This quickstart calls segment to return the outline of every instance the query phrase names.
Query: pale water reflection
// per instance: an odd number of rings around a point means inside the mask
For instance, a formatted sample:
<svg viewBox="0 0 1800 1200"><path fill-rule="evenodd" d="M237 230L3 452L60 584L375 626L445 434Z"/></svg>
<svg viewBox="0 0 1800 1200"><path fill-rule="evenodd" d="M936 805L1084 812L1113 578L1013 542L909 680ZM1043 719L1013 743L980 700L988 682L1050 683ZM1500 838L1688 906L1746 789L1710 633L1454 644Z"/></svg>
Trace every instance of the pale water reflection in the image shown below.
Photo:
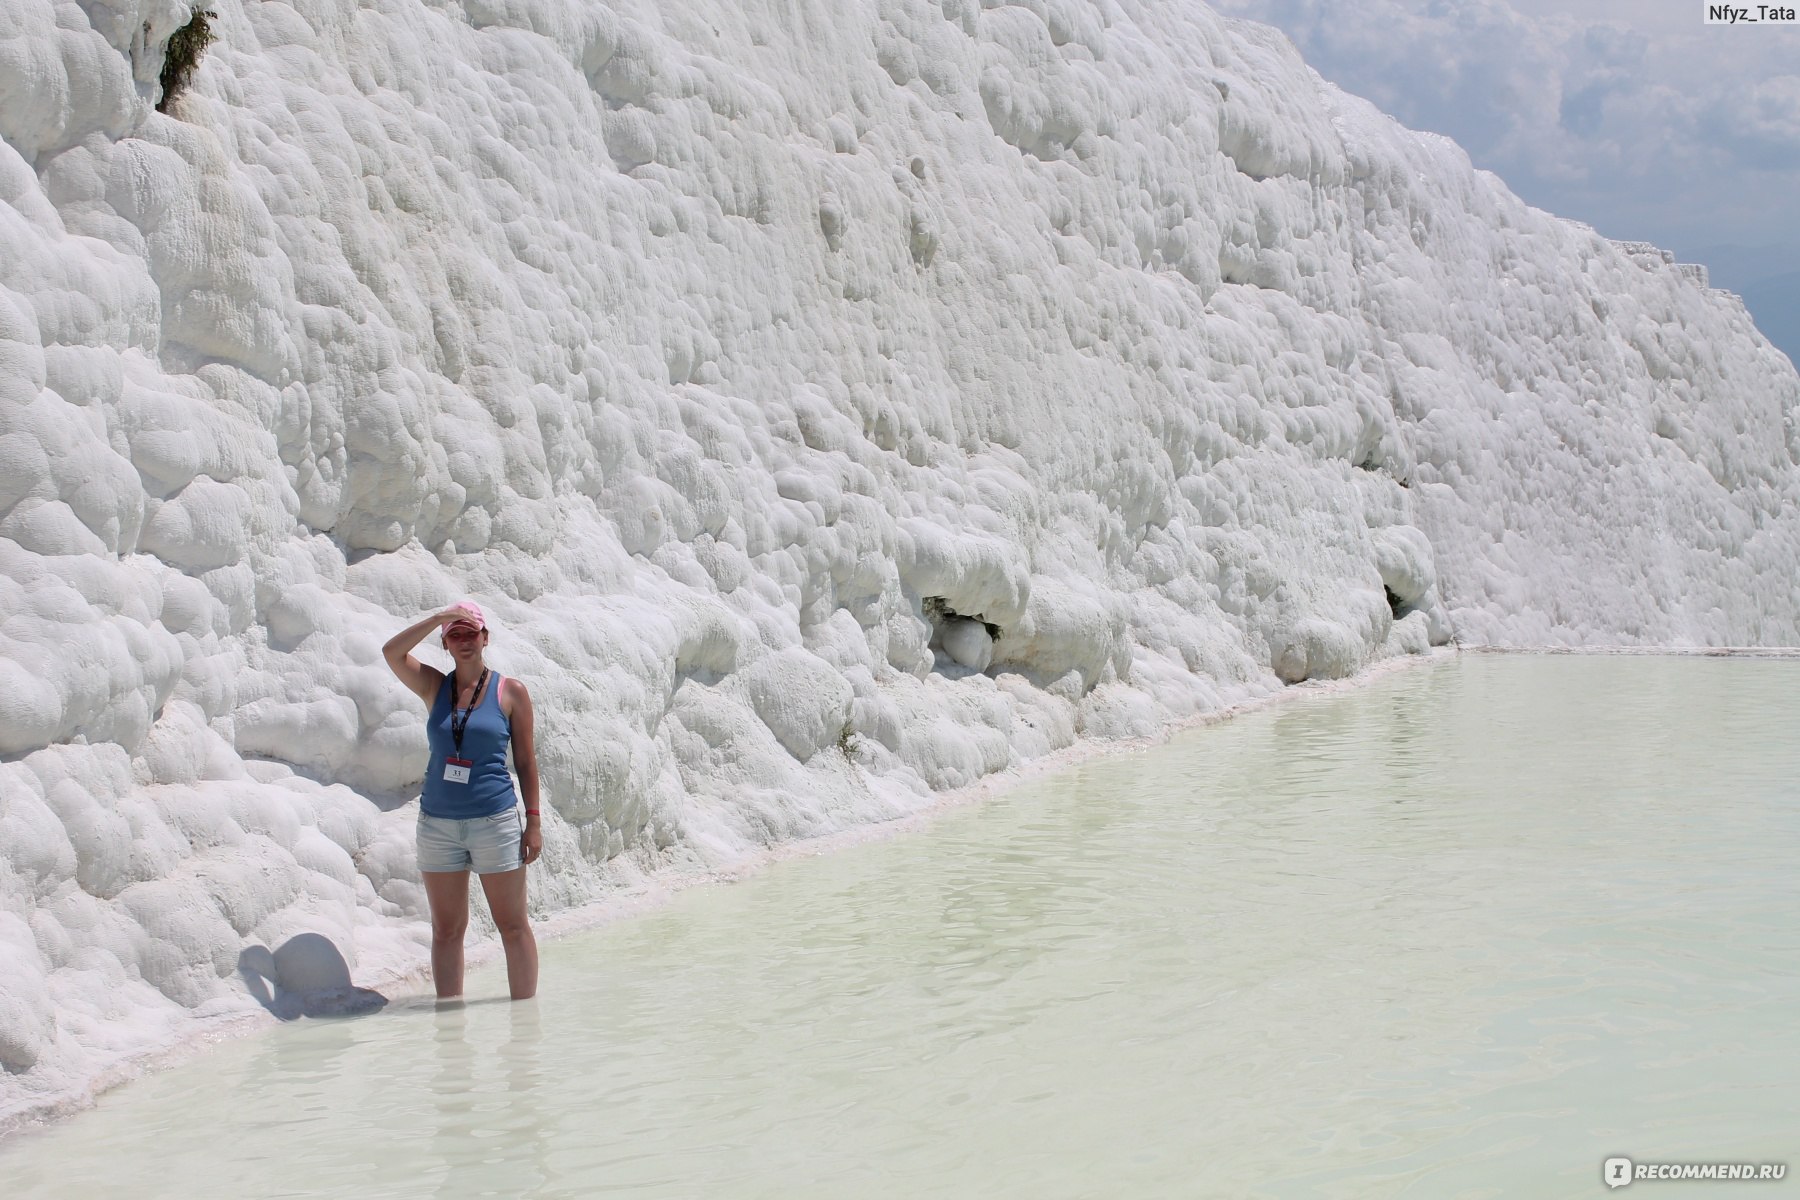
<svg viewBox="0 0 1800 1200"><path fill-rule="evenodd" d="M1608 1157L1800 1162L1800 797L1800 663L1732 659L1468 657L1249 715L1146 752L1105 759L945 817L923 833L784 864L734 886L691 891L653 915L545 946L544 995L531 1004L397 1005L368 1019L298 1022L123 1089L67 1125L0 1147L6 1195L820 1197L1601 1196L1600 1163ZM1796 1194L1795 1172L1783 1184L1644 1184L1655 1196ZM471 980L474 994L504 992L493 969Z"/></svg>

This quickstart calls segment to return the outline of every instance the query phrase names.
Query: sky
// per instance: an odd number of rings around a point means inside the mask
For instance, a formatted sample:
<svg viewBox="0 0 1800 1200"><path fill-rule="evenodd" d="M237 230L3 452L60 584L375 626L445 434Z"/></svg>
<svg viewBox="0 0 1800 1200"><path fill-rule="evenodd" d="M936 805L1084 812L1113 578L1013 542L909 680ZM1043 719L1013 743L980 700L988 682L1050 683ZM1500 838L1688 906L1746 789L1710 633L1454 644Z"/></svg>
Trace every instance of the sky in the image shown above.
<svg viewBox="0 0 1800 1200"><path fill-rule="evenodd" d="M1591 224L1610 238L1650 241L1710 268L1714 284L1743 292L1764 332L1800 361L1800 24L1708 25L1702 0L1210 0L1217 11L1269 23L1284 31L1316 71L1411 126L1448 135L1530 204Z"/></svg>

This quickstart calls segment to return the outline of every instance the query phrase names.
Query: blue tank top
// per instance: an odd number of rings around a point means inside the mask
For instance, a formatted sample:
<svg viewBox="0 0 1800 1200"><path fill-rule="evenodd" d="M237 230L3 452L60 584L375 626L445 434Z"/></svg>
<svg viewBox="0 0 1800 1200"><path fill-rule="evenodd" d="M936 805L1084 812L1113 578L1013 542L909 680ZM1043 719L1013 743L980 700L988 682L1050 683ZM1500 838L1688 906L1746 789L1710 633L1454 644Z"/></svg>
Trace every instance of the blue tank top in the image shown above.
<svg viewBox="0 0 1800 1200"><path fill-rule="evenodd" d="M456 748L452 725L455 686L453 673L445 677L426 723L430 756L420 800L425 814L433 817L464 820L489 816L515 807L517 800L507 762L511 726L498 701L503 677L493 673L463 731L460 753ZM445 779L447 760L453 757L471 761L468 783L452 783Z"/></svg>

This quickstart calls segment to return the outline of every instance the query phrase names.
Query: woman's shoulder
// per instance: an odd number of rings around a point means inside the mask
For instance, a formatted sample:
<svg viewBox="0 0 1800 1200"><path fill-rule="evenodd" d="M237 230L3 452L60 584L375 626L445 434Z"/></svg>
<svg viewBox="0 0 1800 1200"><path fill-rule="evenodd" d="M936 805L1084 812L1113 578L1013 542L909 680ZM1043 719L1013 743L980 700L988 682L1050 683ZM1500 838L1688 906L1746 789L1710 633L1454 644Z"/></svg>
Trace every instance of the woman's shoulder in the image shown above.
<svg viewBox="0 0 1800 1200"><path fill-rule="evenodd" d="M498 699L504 714L510 718L519 704L529 705L530 701L529 691L523 681L511 676L501 676Z"/></svg>

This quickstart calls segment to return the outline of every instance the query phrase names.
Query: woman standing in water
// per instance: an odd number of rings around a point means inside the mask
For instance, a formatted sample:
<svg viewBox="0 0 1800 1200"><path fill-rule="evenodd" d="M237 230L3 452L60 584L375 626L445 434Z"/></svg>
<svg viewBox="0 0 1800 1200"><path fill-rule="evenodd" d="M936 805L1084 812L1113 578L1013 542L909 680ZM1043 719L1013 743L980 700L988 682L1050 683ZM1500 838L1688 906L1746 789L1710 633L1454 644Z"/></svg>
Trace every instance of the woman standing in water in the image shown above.
<svg viewBox="0 0 1800 1200"><path fill-rule="evenodd" d="M416 849L432 921L432 970L439 999L460 997L464 972L463 942L469 915L469 870L478 874L504 948L511 997L516 1000L533 997L537 982L537 951L527 912L526 867L541 854L539 791L531 698L523 682L491 673L483 659L489 635L481 608L467 600L409 626L384 645L383 656L398 678L429 706L427 732L431 755L423 783ZM438 628L455 667L449 676L415 659L410 652ZM523 827L507 759L509 741L525 802Z"/></svg>

